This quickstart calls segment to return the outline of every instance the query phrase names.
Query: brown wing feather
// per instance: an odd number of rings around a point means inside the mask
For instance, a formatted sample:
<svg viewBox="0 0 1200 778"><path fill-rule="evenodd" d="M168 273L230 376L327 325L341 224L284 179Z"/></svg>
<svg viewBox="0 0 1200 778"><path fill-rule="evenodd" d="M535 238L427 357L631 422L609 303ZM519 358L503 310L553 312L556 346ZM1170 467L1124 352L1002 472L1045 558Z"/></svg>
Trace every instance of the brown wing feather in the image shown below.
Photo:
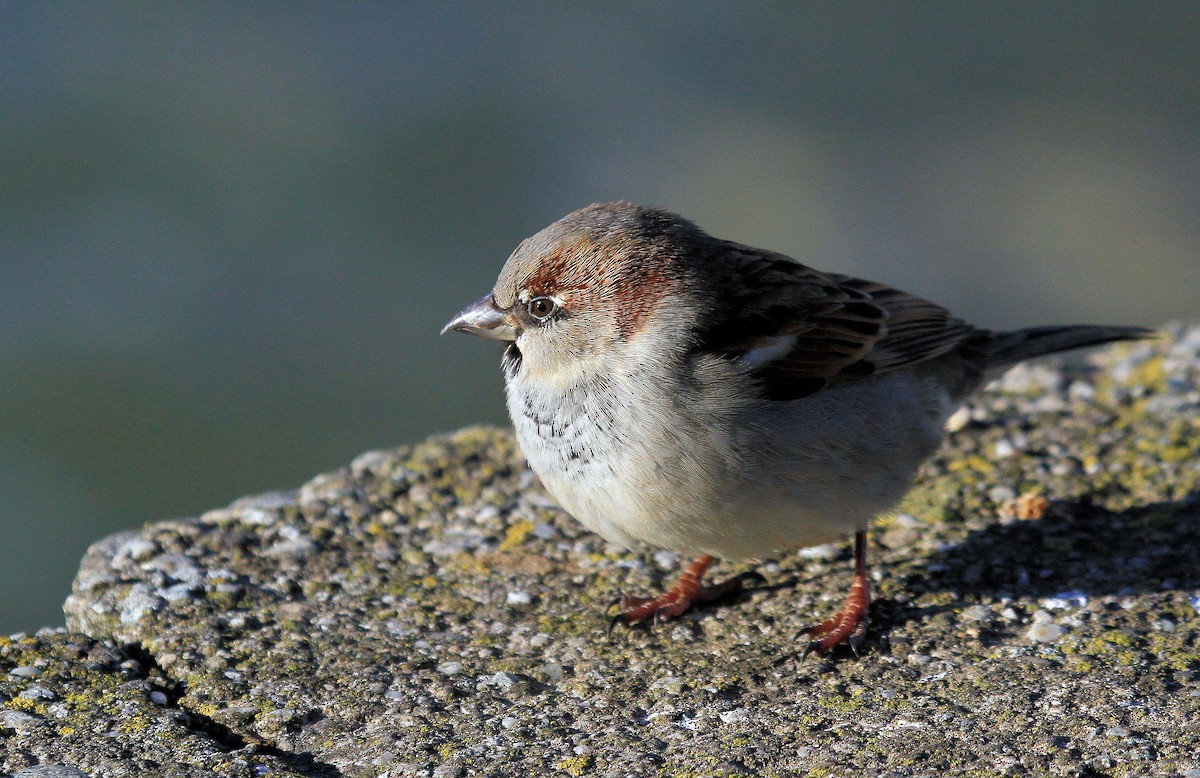
<svg viewBox="0 0 1200 778"><path fill-rule="evenodd" d="M717 316L702 346L737 357L786 335L796 338L788 352L754 370L770 399L798 399L832 385L882 373L941 356L980 332L935 304L883 284L815 270L782 255L728 243L723 249L733 275L727 288L739 290L729 306Z"/></svg>

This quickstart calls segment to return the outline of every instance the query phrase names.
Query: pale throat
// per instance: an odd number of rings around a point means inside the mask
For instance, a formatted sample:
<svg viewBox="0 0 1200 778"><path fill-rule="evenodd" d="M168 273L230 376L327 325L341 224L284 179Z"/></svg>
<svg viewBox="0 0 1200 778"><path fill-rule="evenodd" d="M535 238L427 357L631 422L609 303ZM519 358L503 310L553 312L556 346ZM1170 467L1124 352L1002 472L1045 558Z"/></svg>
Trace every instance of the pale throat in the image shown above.
<svg viewBox="0 0 1200 778"><path fill-rule="evenodd" d="M521 338L515 343L522 355L522 365L520 373L515 379L519 382L536 382L539 386L557 392L565 391L575 386L594 383L598 377L612 371L615 361L611 353L606 353L606 346L602 343L589 344L589 349L587 353L574 352L562 353L552 346L548 349L544 343L531 348L525 338Z"/></svg>

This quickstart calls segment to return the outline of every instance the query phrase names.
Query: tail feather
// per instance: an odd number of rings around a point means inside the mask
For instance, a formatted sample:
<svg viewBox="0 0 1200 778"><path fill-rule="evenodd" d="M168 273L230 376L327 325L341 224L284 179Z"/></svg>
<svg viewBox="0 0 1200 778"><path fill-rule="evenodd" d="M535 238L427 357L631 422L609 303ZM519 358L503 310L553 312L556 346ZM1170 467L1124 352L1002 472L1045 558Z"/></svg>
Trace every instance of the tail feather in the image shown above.
<svg viewBox="0 0 1200 778"><path fill-rule="evenodd" d="M1060 325L1039 327L996 333L990 345L988 363L989 369L1002 369L1024 360L1048 354L1117 341L1143 339L1154 337L1156 333L1152 330L1139 327L1081 325Z"/></svg>

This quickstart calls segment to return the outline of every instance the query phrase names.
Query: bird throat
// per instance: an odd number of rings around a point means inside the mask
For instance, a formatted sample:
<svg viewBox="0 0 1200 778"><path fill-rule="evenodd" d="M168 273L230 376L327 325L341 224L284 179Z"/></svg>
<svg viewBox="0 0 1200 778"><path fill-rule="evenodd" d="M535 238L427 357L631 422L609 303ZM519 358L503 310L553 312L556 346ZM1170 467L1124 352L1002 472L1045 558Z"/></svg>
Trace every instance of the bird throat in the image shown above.
<svg viewBox="0 0 1200 778"><path fill-rule="evenodd" d="M521 351L515 343L510 343L504 350L502 358L502 370L507 380L512 380L519 374L522 364L523 357Z"/></svg>

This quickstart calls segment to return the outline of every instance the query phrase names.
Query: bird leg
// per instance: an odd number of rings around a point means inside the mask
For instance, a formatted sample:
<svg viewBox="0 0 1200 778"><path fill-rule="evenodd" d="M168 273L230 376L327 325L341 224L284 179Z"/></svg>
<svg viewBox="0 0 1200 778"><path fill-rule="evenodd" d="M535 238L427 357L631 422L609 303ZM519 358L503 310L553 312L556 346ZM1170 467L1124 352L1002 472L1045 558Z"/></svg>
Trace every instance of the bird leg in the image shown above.
<svg viewBox="0 0 1200 778"><path fill-rule="evenodd" d="M701 583L707 570L716 560L713 556L703 555L689 564L673 587L664 594L656 597L625 596L614 602L619 605L619 611L610 623L609 631L619 623L631 625L650 619L655 623L680 616L691 608L693 604L716 601L742 592L746 580L763 580L762 576L754 572L743 573L717 584L706 586Z"/></svg>
<svg viewBox="0 0 1200 778"><path fill-rule="evenodd" d="M847 642L856 655L865 635L869 623L868 610L870 602L870 587L866 570L866 530L859 530L855 535L854 557L855 561L855 571L851 588L841 609L826 621L808 628L801 633L816 638L804 650L805 657L812 652L827 653L842 642Z"/></svg>

